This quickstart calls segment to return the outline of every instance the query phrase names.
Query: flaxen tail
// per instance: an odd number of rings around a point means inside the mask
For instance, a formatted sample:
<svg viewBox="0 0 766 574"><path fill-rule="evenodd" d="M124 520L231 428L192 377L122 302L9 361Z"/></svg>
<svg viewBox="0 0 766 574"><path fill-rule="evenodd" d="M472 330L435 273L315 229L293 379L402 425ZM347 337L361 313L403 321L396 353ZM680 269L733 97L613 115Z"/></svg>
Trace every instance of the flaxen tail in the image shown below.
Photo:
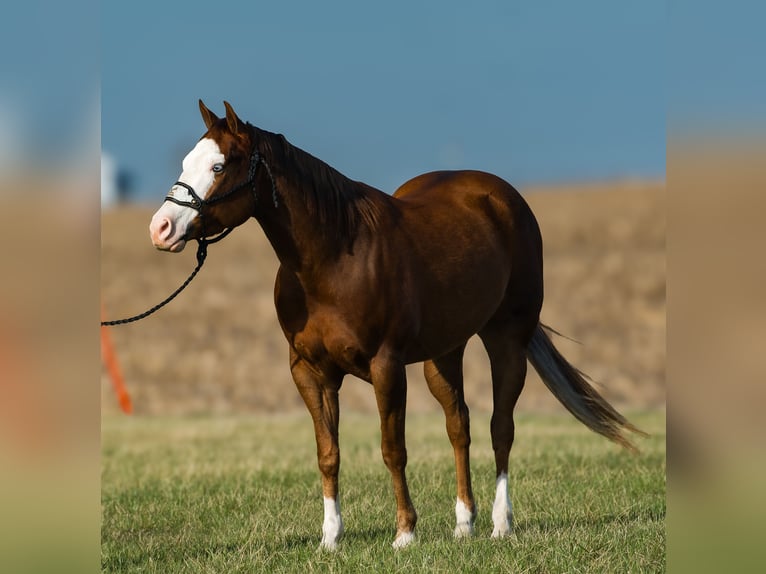
<svg viewBox="0 0 766 574"><path fill-rule="evenodd" d="M613 408L586 380L587 376L571 365L557 350L545 331L548 327L539 323L527 349L527 357L547 387L560 402L580 421L592 430L632 451L636 451L635 447L623 434L623 429L646 436L646 434L635 427Z"/></svg>

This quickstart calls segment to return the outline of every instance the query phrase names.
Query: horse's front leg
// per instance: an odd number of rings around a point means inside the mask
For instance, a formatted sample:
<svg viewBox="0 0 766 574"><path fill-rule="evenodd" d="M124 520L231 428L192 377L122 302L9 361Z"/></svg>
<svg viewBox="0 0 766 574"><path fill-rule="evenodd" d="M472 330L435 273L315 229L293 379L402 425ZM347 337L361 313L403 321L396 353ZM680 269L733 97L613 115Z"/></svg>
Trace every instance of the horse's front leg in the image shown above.
<svg viewBox="0 0 766 574"><path fill-rule="evenodd" d="M380 416L381 432L381 448L384 461L391 474L397 506L397 532L393 544L394 548L402 548L414 541L414 533L417 517L409 492L405 474L405 469L407 462L407 454L405 442L406 384L406 373L404 363L385 356L379 355L372 360L370 372Z"/></svg>
<svg viewBox="0 0 766 574"><path fill-rule="evenodd" d="M343 522L341 517L338 490L338 476L340 461L338 438L339 413L338 394L342 381L342 375L328 376L313 367L301 358L291 348L291 370L294 381L313 419L317 448L318 465L321 472L324 510L324 519L322 529L323 534L320 547L331 550L335 550L343 534Z"/></svg>

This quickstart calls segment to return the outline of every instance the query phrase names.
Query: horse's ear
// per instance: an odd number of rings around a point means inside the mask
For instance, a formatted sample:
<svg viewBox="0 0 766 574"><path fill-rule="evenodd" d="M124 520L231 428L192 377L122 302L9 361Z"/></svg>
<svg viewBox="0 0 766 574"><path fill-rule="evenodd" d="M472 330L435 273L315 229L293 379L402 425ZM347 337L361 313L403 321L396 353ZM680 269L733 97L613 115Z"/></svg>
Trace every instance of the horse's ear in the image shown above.
<svg viewBox="0 0 766 574"><path fill-rule="evenodd" d="M227 123L229 130L232 134L236 135L238 131L240 120L234 111L232 107L228 102L224 101L224 105L226 110L226 117Z"/></svg>
<svg viewBox="0 0 766 574"><path fill-rule="evenodd" d="M207 108L201 99L199 101L199 107L202 117L207 129L210 129L213 124L218 121L219 118L211 111Z"/></svg>

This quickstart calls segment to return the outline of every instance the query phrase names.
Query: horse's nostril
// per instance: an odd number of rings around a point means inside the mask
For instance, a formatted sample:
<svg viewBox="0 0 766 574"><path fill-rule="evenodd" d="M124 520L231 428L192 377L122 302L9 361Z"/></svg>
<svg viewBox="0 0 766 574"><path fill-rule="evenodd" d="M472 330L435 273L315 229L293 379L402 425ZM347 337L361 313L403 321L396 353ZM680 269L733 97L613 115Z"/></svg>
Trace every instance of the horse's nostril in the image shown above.
<svg viewBox="0 0 766 574"><path fill-rule="evenodd" d="M159 227L159 237L162 239L167 239L172 233L172 224L170 220L166 217L161 220Z"/></svg>

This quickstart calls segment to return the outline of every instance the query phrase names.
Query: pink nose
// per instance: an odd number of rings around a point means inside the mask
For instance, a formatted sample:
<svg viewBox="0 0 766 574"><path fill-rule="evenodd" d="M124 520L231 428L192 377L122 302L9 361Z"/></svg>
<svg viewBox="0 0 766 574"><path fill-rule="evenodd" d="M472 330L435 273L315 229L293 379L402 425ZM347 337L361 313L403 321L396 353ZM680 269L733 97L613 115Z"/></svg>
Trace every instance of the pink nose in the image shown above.
<svg viewBox="0 0 766 574"><path fill-rule="evenodd" d="M173 223L168 217L162 216L151 222L150 231L151 237L154 243L156 244L164 242L172 236L173 232Z"/></svg>

